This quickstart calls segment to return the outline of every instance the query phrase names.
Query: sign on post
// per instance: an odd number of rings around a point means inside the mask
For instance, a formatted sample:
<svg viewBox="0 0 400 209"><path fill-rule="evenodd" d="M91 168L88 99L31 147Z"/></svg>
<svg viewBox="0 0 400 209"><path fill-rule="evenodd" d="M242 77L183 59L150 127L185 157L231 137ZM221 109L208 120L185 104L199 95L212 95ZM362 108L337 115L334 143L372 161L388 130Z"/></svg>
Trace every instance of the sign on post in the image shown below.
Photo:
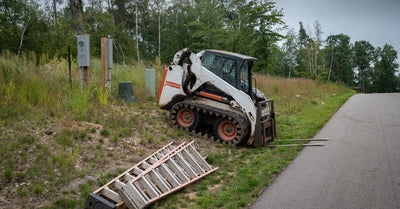
<svg viewBox="0 0 400 209"><path fill-rule="evenodd" d="M89 35L87 34L82 34L77 36L77 54L78 66L80 67L81 87L81 91L83 94L83 81L87 82L90 78L90 42Z"/></svg>
<svg viewBox="0 0 400 209"><path fill-rule="evenodd" d="M77 43L78 55L77 53L78 65L80 67L86 67L90 66L90 48L89 35L87 34L81 34L83 35L78 35L77 39Z"/></svg>

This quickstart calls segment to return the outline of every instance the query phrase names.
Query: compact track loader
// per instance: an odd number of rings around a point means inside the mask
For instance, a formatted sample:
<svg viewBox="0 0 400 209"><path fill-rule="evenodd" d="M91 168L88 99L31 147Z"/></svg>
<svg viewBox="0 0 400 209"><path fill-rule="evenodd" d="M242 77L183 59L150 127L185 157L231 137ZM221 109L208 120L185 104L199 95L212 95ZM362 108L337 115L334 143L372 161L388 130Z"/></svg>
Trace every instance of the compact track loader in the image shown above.
<svg viewBox="0 0 400 209"><path fill-rule="evenodd" d="M275 116L273 99L266 99L263 93L257 89L252 87L252 68L257 58L230 52L215 50L205 50L196 54L185 48L175 54L172 64L164 70L158 96L159 108L170 111L170 119L173 125L194 134L205 136L217 142L235 145L244 142L255 147L266 146L268 141L275 139Z"/></svg>

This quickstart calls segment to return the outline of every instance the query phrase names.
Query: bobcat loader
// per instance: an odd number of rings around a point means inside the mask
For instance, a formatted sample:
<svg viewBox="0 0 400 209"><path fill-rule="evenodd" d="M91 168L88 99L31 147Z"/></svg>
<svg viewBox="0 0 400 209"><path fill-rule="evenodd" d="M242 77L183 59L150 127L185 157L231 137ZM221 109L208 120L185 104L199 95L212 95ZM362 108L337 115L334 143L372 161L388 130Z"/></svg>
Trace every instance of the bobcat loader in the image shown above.
<svg viewBox="0 0 400 209"><path fill-rule="evenodd" d="M205 50L196 54L185 48L175 54L172 64L165 69L159 90L158 97L159 108L170 111L170 119L173 125L180 129L186 130L190 133L208 137L216 142L234 145L244 142L255 147L266 146L268 141L275 139L275 116L273 99L266 99L263 93L257 89L252 87L252 68L257 58L230 52L215 50Z"/></svg>

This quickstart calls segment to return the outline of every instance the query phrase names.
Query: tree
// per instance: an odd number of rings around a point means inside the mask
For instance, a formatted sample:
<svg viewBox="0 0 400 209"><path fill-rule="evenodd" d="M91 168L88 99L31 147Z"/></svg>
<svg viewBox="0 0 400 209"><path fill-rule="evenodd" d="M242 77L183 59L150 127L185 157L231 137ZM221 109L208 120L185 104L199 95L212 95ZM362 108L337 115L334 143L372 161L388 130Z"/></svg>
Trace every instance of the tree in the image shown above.
<svg viewBox="0 0 400 209"><path fill-rule="evenodd" d="M188 30L192 37L192 45L193 50L198 51L209 48L217 48L224 49L225 39L227 33L224 27L223 17L224 13L223 6L219 4L217 0L197 0L193 11L196 18L188 23Z"/></svg>
<svg viewBox="0 0 400 209"><path fill-rule="evenodd" d="M53 7L54 21L54 25L57 25L57 4L60 4L64 1L60 0L53 0Z"/></svg>
<svg viewBox="0 0 400 209"><path fill-rule="evenodd" d="M77 32L83 33L84 32L83 21L83 1L81 0L68 0L68 4L70 11L69 9L71 16L71 28L72 28ZM80 24L80 29L78 26L78 20Z"/></svg>
<svg viewBox="0 0 400 209"><path fill-rule="evenodd" d="M289 30L285 38L285 42L283 44L281 48L280 53L277 54L278 58L275 64L277 68L276 70L278 75L284 76L290 78L296 76L297 76L297 71L295 71L295 70L297 66L297 62L296 58L299 51L299 48L296 36L296 34L292 28L291 30Z"/></svg>
<svg viewBox="0 0 400 209"><path fill-rule="evenodd" d="M163 5L165 5L165 0L155 0L156 8L157 6L158 20L158 59L161 60L161 15L163 11Z"/></svg>
<svg viewBox="0 0 400 209"><path fill-rule="evenodd" d="M46 33L48 30L48 25L46 23L44 14L39 11L39 4L34 1L20 0L11 0L7 1L0 1L0 43L1 47L0 51L7 49L19 55L24 51L34 51L37 56L44 51L42 47L46 40Z"/></svg>
<svg viewBox="0 0 400 209"><path fill-rule="evenodd" d="M308 42L310 38L307 34L302 22L300 20L299 24L300 30L299 28L298 37L299 47L299 51L297 55L297 71L299 72L300 76L307 77L309 77L308 70L309 68L307 60L308 58L308 52L307 48L308 46Z"/></svg>
<svg viewBox="0 0 400 209"><path fill-rule="evenodd" d="M336 82L341 82L349 86L352 86L354 82L354 73L352 67L352 51L350 43L350 37L346 35L342 34L332 35L328 36L327 41L327 46L325 49L325 62L327 66L330 70L327 79L329 83L331 81Z"/></svg>
<svg viewBox="0 0 400 209"><path fill-rule="evenodd" d="M137 4L138 4L137 0L135 0L135 28L135 37L136 41L137 57L137 62L140 63L140 57L139 48L139 44L138 27L138 9Z"/></svg>
<svg viewBox="0 0 400 209"><path fill-rule="evenodd" d="M385 44L383 48L378 48L377 50L378 60L375 65L375 71L377 75L376 80L376 89L378 93L389 92L398 92L399 90L398 79L395 75L399 66L396 62L397 56L397 52L392 45Z"/></svg>
<svg viewBox="0 0 400 209"><path fill-rule="evenodd" d="M322 27L318 21L316 20L314 24L315 36L314 40L313 53L313 68L312 75L314 78L320 74L323 70L324 69L323 64L323 54L321 48L323 43L322 38L322 33L323 35L322 28Z"/></svg>
<svg viewBox="0 0 400 209"><path fill-rule="evenodd" d="M363 40L364 41L356 41L354 45L353 52L353 60L354 65L358 70L358 84L361 89L361 92L365 92L365 89L370 89L369 85L373 82L372 79L372 70L371 65L374 60L374 54L375 50L373 46L367 41Z"/></svg>
<svg viewBox="0 0 400 209"><path fill-rule="evenodd" d="M162 15L163 16L162 27L162 31L163 37L161 40L161 45L163 46L161 52L161 61L164 63L169 63L172 59L176 52L181 49L186 47L190 47L193 51L197 51L193 47L193 39L192 35L193 31L191 24L195 19L196 21L197 16L193 10L195 9L188 0L174 0L170 6L166 9Z"/></svg>
<svg viewBox="0 0 400 209"><path fill-rule="evenodd" d="M307 31L304 27L302 22L299 22L300 29L298 34L299 48L299 52L297 58L298 70L301 76L309 78L316 79L323 70L324 69L323 64L323 54L321 49L322 45L322 41L321 37L323 33L322 28L319 22L315 20L314 27L315 36L313 36L311 30Z"/></svg>
<svg viewBox="0 0 400 209"><path fill-rule="evenodd" d="M248 27L246 23L248 16L246 5L247 4L246 0L229 0L223 3L225 13L223 18L225 23L227 24L228 37L227 42L228 47L227 50L236 52L241 53L245 53L248 49L249 45L247 43L247 35L253 31Z"/></svg>
<svg viewBox="0 0 400 209"><path fill-rule="evenodd" d="M285 24L282 19L283 17L283 11L276 8L275 2L266 1L265 3L257 3L257 1L251 1L246 7L248 14L248 23L252 30L252 33L248 33L251 38L251 43L246 43L251 45L252 52L251 54L256 57L260 58L255 67L255 71L260 71L268 75L268 71L273 62L274 54L279 49L275 43L284 37L278 32L285 26Z"/></svg>

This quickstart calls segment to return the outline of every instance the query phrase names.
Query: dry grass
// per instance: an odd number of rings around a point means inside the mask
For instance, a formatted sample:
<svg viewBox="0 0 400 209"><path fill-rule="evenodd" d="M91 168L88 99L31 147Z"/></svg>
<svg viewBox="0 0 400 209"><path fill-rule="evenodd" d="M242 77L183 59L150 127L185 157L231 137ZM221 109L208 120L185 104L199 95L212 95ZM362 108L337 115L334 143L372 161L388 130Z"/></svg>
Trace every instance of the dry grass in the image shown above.
<svg viewBox="0 0 400 209"><path fill-rule="evenodd" d="M255 77L257 81L257 87L266 94L266 98L274 98L276 105L276 110L278 115L287 115L296 113L303 110L307 105L314 104L321 104L329 98L333 96L342 94L349 91L346 88L331 84L318 83L312 80L307 79L303 78L294 78L290 79L277 77L273 77L261 75L256 74Z"/></svg>

